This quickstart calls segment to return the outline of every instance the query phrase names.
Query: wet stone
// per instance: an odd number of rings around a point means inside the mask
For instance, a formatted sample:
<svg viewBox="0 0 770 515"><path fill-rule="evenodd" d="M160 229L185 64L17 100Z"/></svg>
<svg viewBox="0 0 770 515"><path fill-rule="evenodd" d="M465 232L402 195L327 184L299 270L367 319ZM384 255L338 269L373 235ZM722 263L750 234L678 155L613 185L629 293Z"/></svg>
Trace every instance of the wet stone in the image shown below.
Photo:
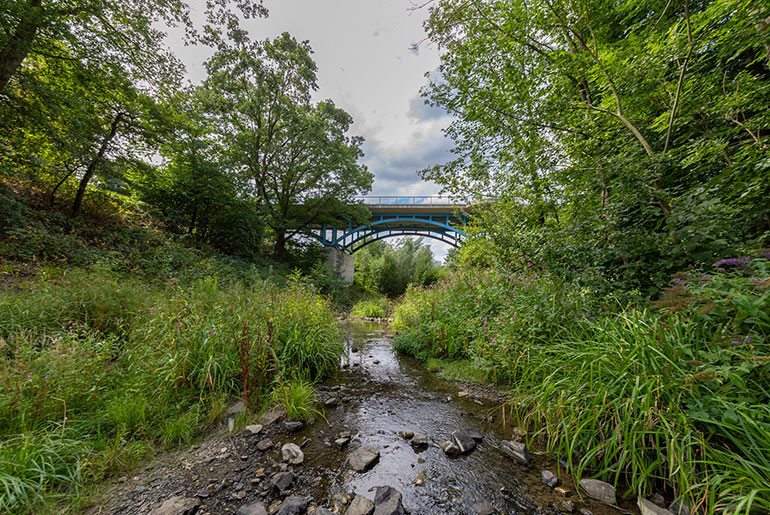
<svg viewBox="0 0 770 515"><path fill-rule="evenodd" d="M563 497L569 497L572 493L571 491L566 488L562 487L554 487L554 492Z"/></svg>
<svg viewBox="0 0 770 515"><path fill-rule="evenodd" d="M523 465L529 465L532 459L528 449L524 443L511 441L503 441L501 445L501 449L504 454L515 461Z"/></svg>
<svg viewBox="0 0 770 515"><path fill-rule="evenodd" d="M403 515L405 512L402 503L402 494L390 486L382 486L377 488L374 501L375 507L374 515Z"/></svg>
<svg viewBox="0 0 770 515"><path fill-rule="evenodd" d="M579 482L581 487L588 495L588 496L605 504L614 505L616 501L615 490L613 486L606 482L595 479L583 479Z"/></svg>
<svg viewBox="0 0 770 515"><path fill-rule="evenodd" d="M260 451L264 451L268 450L274 446L273 441L269 438L267 438L260 441L256 444L257 449Z"/></svg>
<svg viewBox="0 0 770 515"><path fill-rule="evenodd" d="M426 474L427 473L423 470L417 475L413 481L412 481L414 485L419 486L423 486L425 482Z"/></svg>
<svg viewBox="0 0 770 515"><path fill-rule="evenodd" d="M471 506L471 508L476 515L491 515L496 513L496 509L489 503L483 502L485 503L477 503Z"/></svg>
<svg viewBox="0 0 770 515"><path fill-rule="evenodd" d="M457 446L461 454L465 454L470 452L474 450L476 446L476 442L473 438L466 434L458 431L456 431L451 434L451 440L453 444Z"/></svg>
<svg viewBox="0 0 770 515"><path fill-rule="evenodd" d="M288 496L283 502L277 513L279 515L304 515L310 500L308 497L300 496Z"/></svg>
<svg viewBox="0 0 770 515"><path fill-rule="evenodd" d="M276 488L280 491L284 491L288 489L294 479L294 474L288 470L284 472L279 472L273 475L270 481L273 485Z"/></svg>
<svg viewBox="0 0 770 515"><path fill-rule="evenodd" d="M324 402L325 407L329 408L333 408L337 406L338 404L338 399L333 397L328 399Z"/></svg>
<svg viewBox="0 0 770 515"><path fill-rule="evenodd" d="M399 436L404 439L408 440L412 439L415 435L414 432L410 431L401 431L400 433L399 431Z"/></svg>
<svg viewBox="0 0 770 515"><path fill-rule="evenodd" d="M449 441L445 441L445 442L441 444L441 449L444 453L450 457L457 457L460 453L460 449L453 442Z"/></svg>
<svg viewBox="0 0 770 515"><path fill-rule="evenodd" d="M348 445L350 441L350 438L339 438L334 441L335 445L338 449L342 449Z"/></svg>
<svg viewBox="0 0 770 515"><path fill-rule="evenodd" d="M284 425L287 431L291 432L295 432L301 430L304 426L303 422L299 421L289 421L284 424Z"/></svg>
<svg viewBox="0 0 770 515"><path fill-rule="evenodd" d="M465 431L465 435L466 434L478 442L483 440L483 435L480 430L479 430L475 428L470 428Z"/></svg>
<svg viewBox="0 0 770 515"><path fill-rule="evenodd" d="M356 495L350 505L345 512L345 515L370 515L374 512L375 506L373 502L369 499L361 495Z"/></svg>
<svg viewBox="0 0 770 515"><path fill-rule="evenodd" d="M268 511L267 509L269 515L275 515L279 510L282 504L282 502L280 501L276 501L268 507Z"/></svg>
<svg viewBox="0 0 770 515"><path fill-rule="evenodd" d="M541 470L541 479L543 483L552 488L556 487L558 485L559 481L558 477L555 474L548 470Z"/></svg>
<svg viewBox="0 0 770 515"><path fill-rule="evenodd" d="M348 458L348 462L353 470L358 471L364 471L374 465L379 458L380 454L378 450L372 447L363 447L356 450L351 453Z"/></svg>
<svg viewBox="0 0 770 515"><path fill-rule="evenodd" d="M411 440L411 445L416 448L427 448L429 444L428 437L424 434L415 434Z"/></svg>
<svg viewBox="0 0 770 515"><path fill-rule="evenodd" d="M567 500L562 502L560 506L561 510L570 513L574 512L575 508L575 504L573 501Z"/></svg>
<svg viewBox="0 0 770 515"><path fill-rule="evenodd" d="M247 504L240 507L236 513L236 515L267 515L267 510L262 502L257 501L252 503Z"/></svg>

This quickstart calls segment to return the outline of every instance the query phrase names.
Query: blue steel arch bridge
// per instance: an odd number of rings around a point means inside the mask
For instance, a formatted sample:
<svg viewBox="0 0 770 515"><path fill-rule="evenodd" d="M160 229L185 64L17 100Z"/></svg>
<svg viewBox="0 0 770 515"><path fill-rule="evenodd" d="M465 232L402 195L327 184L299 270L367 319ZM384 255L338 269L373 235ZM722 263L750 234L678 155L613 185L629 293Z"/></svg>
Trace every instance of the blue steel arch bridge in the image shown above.
<svg viewBox="0 0 770 515"><path fill-rule="evenodd" d="M308 227L308 233L326 247L351 255L372 242L396 236L419 236L437 240L458 248L467 234L462 229L467 223L468 205L455 203L450 198L441 196L410 196L406 197L386 196L371 196L358 199L370 210L371 218L367 223L360 225L348 220L346 228L330 227L324 224Z"/></svg>

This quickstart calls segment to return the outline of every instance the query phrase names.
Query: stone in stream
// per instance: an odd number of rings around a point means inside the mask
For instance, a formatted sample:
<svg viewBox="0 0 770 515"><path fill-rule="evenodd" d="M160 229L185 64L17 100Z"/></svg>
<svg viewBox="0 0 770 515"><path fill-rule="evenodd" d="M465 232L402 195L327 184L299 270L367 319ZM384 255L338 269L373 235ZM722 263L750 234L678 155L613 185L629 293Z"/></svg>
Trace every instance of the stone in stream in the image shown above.
<svg viewBox="0 0 770 515"><path fill-rule="evenodd" d="M504 454L510 458L523 465L529 465L532 459L526 444L520 442L508 441L503 441L501 445L501 449Z"/></svg>
<svg viewBox="0 0 770 515"><path fill-rule="evenodd" d="M427 448L429 444L427 435L423 434L417 434L412 437L410 444L414 447L417 448Z"/></svg>
<svg viewBox="0 0 770 515"><path fill-rule="evenodd" d="M325 407L329 408L333 408L337 406L338 402L337 398L332 397L332 398L327 399L324 403Z"/></svg>
<svg viewBox="0 0 770 515"><path fill-rule="evenodd" d="M370 515L374 512L375 506L373 502L367 498L361 495L356 495L345 512L345 515Z"/></svg>
<svg viewBox="0 0 770 515"><path fill-rule="evenodd" d="M352 452L348 458L348 462L353 470L358 471L364 471L371 467L379 458L380 454L378 450L372 447L366 446L367 447L362 447Z"/></svg>
<svg viewBox="0 0 770 515"><path fill-rule="evenodd" d="M292 432L292 433L298 431L304 427L304 426L303 422L299 421L287 421L284 425L287 431Z"/></svg>
<svg viewBox="0 0 770 515"><path fill-rule="evenodd" d="M287 462L293 465L301 464L304 460L304 453L297 444L291 443L287 443L282 446L281 451L283 461Z"/></svg>
<svg viewBox="0 0 770 515"><path fill-rule="evenodd" d="M441 449L444 453L450 457L457 457L460 453L460 449L453 442L449 441L445 441L445 442L441 444Z"/></svg>
<svg viewBox="0 0 770 515"><path fill-rule="evenodd" d="M149 515L192 515L197 511L201 504L199 500L180 496L175 496L163 502L162 504L151 511Z"/></svg>
<svg viewBox="0 0 770 515"><path fill-rule="evenodd" d="M294 474L288 470L284 472L279 472L273 475L270 480L273 485L280 491L284 491L288 489L294 479Z"/></svg>
<svg viewBox="0 0 770 515"><path fill-rule="evenodd" d="M451 434L451 440L453 444L457 446L461 454L465 454L470 452L474 450L476 446L476 442L473 438L466 434L458 431L456 431Z"/></svg>
<svg viewBox="0 0 770 515"><path fill-rule="evenodd" d="M476 515L491 515L497 512L492 504L485 502L477 503L471 506L471 508Z"/></svg>
<svg viewBox="0 0 770 515"><path fill-rule="evenodd" d="M338 449L342 449L348 445L350 441L350 437L342 437L340 438L339 438L334 441L335 445Z"/></svg>
<svg viewBox="0 0 770 515"><path fill-rule="evenodd" d="M558 485L559 481L558 477L555 474L548 470L541 470L541 479L543 483L552 488L556 487Z"/></svg>
<svg viewBox="0 0 770 515"><path fill-rule="evenodd" d="M416 476L412 483L417 486L423 486L425 482L426 474L425 470L423 470Z"/></svg>
<svg viewBox="0 0 770 515"><path fill-rule="evenodd" d="M413 431L402 431L398 433L400 437L407 440L411 440L415 435Z"/></svg>
<svg viewBox="0 0 770 515"><path fill-rule="evenodd" d="M570 513L574 512L575 508L575 503L572 501L568 500L561 502L561 507L562 511L564 511Z"/></svg>
<svg viewBox="0 0 770 515"><path fill-rule="evenodd" d="M288 496L283 502L277 513L279 515L304 515L310 500L308 497L300 496Z"/></svg>
<svg viewBox="0 0 770 515"><path fill-rule="evenodd" d="M470 428L465 431L465 435L466 434L478 442L483 440L483 434L478 429L474 428Z"/></svg>
<svg viewBox="0 0 770 515"><path fill-rule="evenodd" d="M603 481L595 479L582 479L580 482L580 486L588 495L590 497L603 503L610 505L614 505L616 502L615 490L613 486Z"/></svg>
<svg viewBox="0 0 770 515"><path fill-rule="evenodd" d="M374 515L404 515L405 513L402 503L402 494L390 486L382 486L376 488L374 503L375 505Z"/></svg>
<svg viewBox="0 0 770 515"><path fill-rule="evenodd" d="M673 515L670 511L657 505L649 500L639 496L637 502L641 515Z"/></svg>
<svg viewBox="0 0 770 515"><path fill-rule="evenodd" d="M256 502L250 503L242 506L237 510L236 515L267 515L267 511L264 504L258 501Z"/></svg>

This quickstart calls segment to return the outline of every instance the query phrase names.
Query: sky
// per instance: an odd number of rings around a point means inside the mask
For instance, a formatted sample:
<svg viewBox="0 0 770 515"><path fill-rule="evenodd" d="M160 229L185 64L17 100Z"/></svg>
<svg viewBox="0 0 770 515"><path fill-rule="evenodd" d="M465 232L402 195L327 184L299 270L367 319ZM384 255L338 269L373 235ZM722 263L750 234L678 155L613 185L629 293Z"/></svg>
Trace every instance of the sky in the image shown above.
<svg viewBox="0 0 770 515"><path fill-rule="evenodd" d="M254 39L273 38L286 31L299 40L309 40L318 68L318 90L313 97L315 101L330 99L355 119L350 134L364 136L364 162L375 177L371 195L430 195L438 193L439 188L434 184L421 180L416 171L450 160L451 141L441 132L451 121L445 111L425 105L419 91L428 81L425 74L435 72L439 64L439 52L436 46L425 40L422 24L428 13L426 9L409 9L417 3L409 0L263 0L270 13L267 18L243 21L243 25ZM210 49L190 47L170 41L172 48L186 64L190 81L199 82L205 77L204 61L211 55ZM428 240L437 258L442 259L449 248L436 240Z"/></svg>

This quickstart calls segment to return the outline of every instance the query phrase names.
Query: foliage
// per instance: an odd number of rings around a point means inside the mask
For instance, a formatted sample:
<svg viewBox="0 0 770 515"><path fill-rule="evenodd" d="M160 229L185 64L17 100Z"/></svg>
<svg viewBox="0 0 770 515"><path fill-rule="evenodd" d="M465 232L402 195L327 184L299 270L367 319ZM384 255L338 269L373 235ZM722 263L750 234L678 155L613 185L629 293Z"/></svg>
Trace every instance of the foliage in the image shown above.
<svg viewBox="0 0 770 515"><path fill-rule="evenodd" d="M156 285L136 277L128 279L103 262L86 269L39 268L35 277L17 281L0 296L0 450L0 506L4 512L35 511L49 503L79 503L85 485L130 467L154 448L188 444L221 414L225 401L233 397L243 397L254 410L273 400L273 389L290 385L292 404L301 413L310 403L300 401L296 388L309 389L310 383L335 368L343 348L341 334L328 300L301 285L280 286L251 276L247 282L223 274L221 282L213 272L188 284L174 281Z"/></svg>
<svg viewBox="0 0 770 515"><path fill-rule="evenodd" d="M380 296L362 300L356 303L352 308L350 314L355 317L368 318L387 318L390 311L390 307L388 299L384 296Z"/></svg>
<svg viewBox="0 0 770 515"><path fill-rule="evenodd" d="M395 347L436 365L434 359L467 361L469 369L484 370L488 378L510 385L512 397L510 408L518 424L549 451L566 461L573 477L600 477L620 487L623 495L646 495L669 487L710 512L746 512L770 508L770 391L766 388L770 377L770 253L765 249L749 256L720 260L707 273L694 271L678 275L663 297L651 306L622 307L605 299L599 302L583 288L557 281L541 270L511 272L498 268L485 269L461 268L454 275L427 288L410 289L395 311L393 327L399 331Z"/></svg>
<svg viewBox="0 0 770 515"><path fill-rule="evenodd" d="M428 285L438 280L442 273L441 268L434 260L430 249L421 238L416 240L407 238L392 246L381 240L372 242L356 252L355 257L355 283L365 291L371 293L381 293L393 297L400 295L405 292L408 284L423 285Z"/></svg>
<svg viewBox="0 0 770 515"><path fill-rule="evenodd" d="M274 391L274 398L275 402L281 404L285 409L290 420L304 421L310 418L314 415L323 415L316 406L318 402L312 383L300 380L296 380L288 384L281 386Z"/></svg>
<svg viewBox="0 0 770 515"><path fill-rule="evenodd" d="M557 0L537 1L505 0L482 3L436 0L429 3L428 37L442 48L442 64L425 94L428 100L456 117L447 133L455 140L457 159L422 173L455 194L478 198L481 214L475 217L478 233L494 243L493 256L504 265L522 254L570 280L584 273L607 293L606 280L624 290L636 290L643 296L656 295L670 274L687 266L708 266L718 259L735 256L743 245L763 245L770 229L770 157L767 136L770 79L767 8L745 0L710 0L701 2Z"/></svg>

